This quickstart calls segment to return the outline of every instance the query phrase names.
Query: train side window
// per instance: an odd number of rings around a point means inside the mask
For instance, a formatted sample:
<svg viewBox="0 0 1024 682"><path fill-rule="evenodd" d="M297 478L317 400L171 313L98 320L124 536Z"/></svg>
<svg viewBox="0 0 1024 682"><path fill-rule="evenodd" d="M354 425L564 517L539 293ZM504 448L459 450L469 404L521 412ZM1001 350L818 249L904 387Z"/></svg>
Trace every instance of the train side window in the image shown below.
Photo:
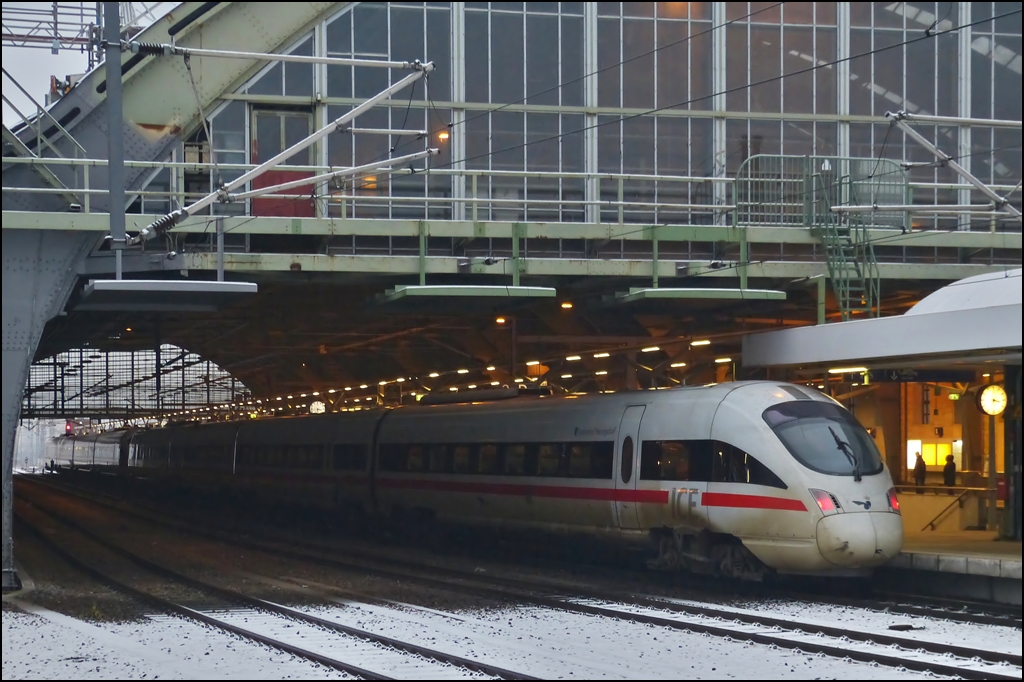
<svg viewBox="0 0 1024 682"><path fill-rule="evenodd" d="M570 476L575 477L588 478L592 476L591 460L592 448L591 443L576 443L569 446L570 468Z"/></svg>
<svg viewBox="0 0 1024 682"><path fill-rule="evenodd" d="M632 436L626 436L622 443L621 472L621 478L623 483L629 483L631 479L634 466L634 448Z"/></svg>
<svg viewBox="0 0 1024 682"><path fill-rule="evenodd" d="M715 448L713 480L720 482L731 482L755 484L787 489L786 484L773 472L752 456L740 449L730 444L722 442L715 442Z"/></svg>
<svg viewBox="0 0 1024 682"><path fill-rule="evenodd" d="M448 451L446 446L442 445L435 445L430 447L429 452L429 470L434 473L443 473L449 471L448 456Z"/></svg>
<svg viewBox="0 0 1024 682"><path fill-rule="evenodd" d="M526 446L521 444L509 445L505 446L504 469L505 473L511 475L524 475L526 462Z"/></svg>
<svg viewBox="0 0 1024 682"><path fill-rule="evenodd" d="M559 469L559 461L560 449L558 445L552 444L542 444L538 446L537 455L537 475L542 476L557 476Z"/></svg>
<svg viewBox="0 0 1024 682"><path fill-rule="evenodd" d="M392 471L396 472L405 470L405 450L403 446L398 444L382 444L380 447L380 467L382 471Z"/></svg>
<svg viewBox="0 0 1024 682"><path fill-rule="evenodd" d="M320 470L324 468L324 447L319 445L315 446L312 446L308 455L308 465L310 469Z"/></svg>
<svg viewBox="0 0 1024 682"><path fill-rule="evenodd" d="M477 472L481 474L494 474L499 472L498 446L494 444L481 444L478 450L478 461Z"/></svg>
<svg viewBox="0 0 1024 682"><path fill-rule="evenodd" d="M685 441L666 440L664 441L644 441L641 447L641 467L640 476L642 480L711 481L712 465L712 449L710 441L699 440Z"/></svg>
<svg viewBox="0 0 1024 682"><path fill-rule="evenodd" d="M424 456L423 447L418 445L408 446L406 460L406 470L412 472L424 471Z"/></svg>
<svg viewBox="0 0 1024 682"><path fill-rule="evenodd" d="M453 464L454 472L466 474L471 473L472 469L472 448L467 445L458 445L453 448Z"/></svg>
<svg viewBox="0 0 1024 682"><path fill-rule="evenodd" d="M335 444L333 451L333 470L364 470L366 466L366 457L367 449L365 445L361 444Z"/></svg>
<svg viewBox="0 0 1024 682"><path fill-rule="evenodd" d="M612 479L614 452L614 441L604 441L591 443L591 477L603 479Z"/></svg>

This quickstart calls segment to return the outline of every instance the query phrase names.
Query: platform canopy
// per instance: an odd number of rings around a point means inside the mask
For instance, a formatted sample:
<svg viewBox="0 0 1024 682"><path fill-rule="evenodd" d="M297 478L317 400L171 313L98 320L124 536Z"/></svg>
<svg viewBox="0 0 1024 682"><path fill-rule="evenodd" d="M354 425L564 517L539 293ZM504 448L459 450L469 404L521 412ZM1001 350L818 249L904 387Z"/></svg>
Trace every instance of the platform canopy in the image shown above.
<svg viewBox="0 0 1024 682"><path fill-rule="evenodd" d="M994 364L1020 364L1022 347L1022 269L969 277L946 286L923 299L903 315L805 327L748 335L742 341L743 366L760 367L865 365L873 368L912 367L943 365L982 366Z"/></svg>

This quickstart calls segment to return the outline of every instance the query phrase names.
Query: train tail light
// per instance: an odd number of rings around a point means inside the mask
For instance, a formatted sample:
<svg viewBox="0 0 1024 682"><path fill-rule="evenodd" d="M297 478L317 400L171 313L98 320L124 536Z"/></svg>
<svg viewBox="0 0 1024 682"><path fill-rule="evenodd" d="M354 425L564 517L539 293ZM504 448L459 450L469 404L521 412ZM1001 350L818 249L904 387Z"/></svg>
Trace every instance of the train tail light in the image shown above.
<svg viewBox="0 0 1024 682"><path fill-rule="evenodd" d="M900 507L898 497L895 488L890 488L886 494L888 503L890 510L900 515Z"/></svg>
<svg viewBox="0 0 1024 682"><path fill-rule="evenodd" d="M843 512L841 505L836 497L832 494L826 491L818 489L809 489L809 491L823 515L829 515Z"/></svg>

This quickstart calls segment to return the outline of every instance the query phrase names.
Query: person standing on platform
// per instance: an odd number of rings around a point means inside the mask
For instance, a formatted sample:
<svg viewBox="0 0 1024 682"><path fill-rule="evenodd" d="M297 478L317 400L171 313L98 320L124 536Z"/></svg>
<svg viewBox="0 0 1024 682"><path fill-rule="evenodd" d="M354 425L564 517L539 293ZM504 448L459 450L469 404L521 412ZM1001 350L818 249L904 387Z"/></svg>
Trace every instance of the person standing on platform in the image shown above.
<svg viewBox="0 0 1024 682"><path fill-rule="evenodd" d="M918 486L923 486L926 478L926 464L920 452L917 452L914 467L914 474L915 484ZM919 488L916 492L920 493L922 492Z"/></svg>
<svg viewBox="0 0 1024 682"><path fill-rule="evenodd" d="M951 454L946 456L946 463L943 470L943 477L945 486L952 487L956 485L956 465L954 460L954 456ZM954 494L951 489L948 494Z"/></svg>

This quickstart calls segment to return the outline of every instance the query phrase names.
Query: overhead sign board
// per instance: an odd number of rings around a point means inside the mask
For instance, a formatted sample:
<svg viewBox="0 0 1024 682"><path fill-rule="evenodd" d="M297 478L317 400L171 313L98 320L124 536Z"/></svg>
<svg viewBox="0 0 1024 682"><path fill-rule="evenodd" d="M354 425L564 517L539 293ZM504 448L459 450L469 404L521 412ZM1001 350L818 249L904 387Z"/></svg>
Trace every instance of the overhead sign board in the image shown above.
<svg viewBox="0 0 1024 682"><path fill-rule="evenodd" d="M868 381L873 383L878 382L917 382L940 383L969 383L975 380L977 374L972 370L930 369L911 369L884 369L868 370Z"/></svg>

